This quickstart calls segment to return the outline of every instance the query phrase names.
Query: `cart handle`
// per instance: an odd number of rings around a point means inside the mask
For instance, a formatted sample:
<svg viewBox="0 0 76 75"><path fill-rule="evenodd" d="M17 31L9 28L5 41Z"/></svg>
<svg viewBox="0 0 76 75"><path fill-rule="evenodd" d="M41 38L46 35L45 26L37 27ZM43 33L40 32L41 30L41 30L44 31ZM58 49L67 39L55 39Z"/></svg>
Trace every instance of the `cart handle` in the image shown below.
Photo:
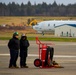
<svg viewBox="0 0 76 75"><path fill-rule="evenodd" d="M36 37L36 44L41 45L39 44L50 45L56 45L53 43L41 43L38 37Z"/></svg>
<svg viewBox="0 0 76 75"><path fill-rule="evenodd" d="M42 44L38 38L37 36L36 38L36 44L39 44L37 45Z"/></svg>

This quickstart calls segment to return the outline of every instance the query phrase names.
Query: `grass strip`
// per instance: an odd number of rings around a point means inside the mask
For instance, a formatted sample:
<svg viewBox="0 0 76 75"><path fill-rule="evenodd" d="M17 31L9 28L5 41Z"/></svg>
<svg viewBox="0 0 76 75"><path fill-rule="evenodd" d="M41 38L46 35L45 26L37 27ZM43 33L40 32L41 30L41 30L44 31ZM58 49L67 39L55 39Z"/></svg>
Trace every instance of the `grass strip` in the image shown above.
<svg viewBox="0 0 76 75"><path fill-rule="evenodd" d="M65 42L76 42L76 38L71 38L73 37L68 38L64 37L39 37L39 40L44 41L52 41ZM0 40L7 40L11 39L11 37L0 37ZM28 37L28 40L31 41L35 41L36 40L35 37Z"/></svg>

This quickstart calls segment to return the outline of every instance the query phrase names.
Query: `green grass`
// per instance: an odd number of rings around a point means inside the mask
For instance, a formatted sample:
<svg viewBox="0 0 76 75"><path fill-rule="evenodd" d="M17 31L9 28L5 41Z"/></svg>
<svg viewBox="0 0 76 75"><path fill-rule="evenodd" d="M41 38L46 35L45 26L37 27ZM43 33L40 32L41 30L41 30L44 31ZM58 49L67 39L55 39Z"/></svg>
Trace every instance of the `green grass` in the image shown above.
<svg viewBox="0 0 76 75"><path fill-rule="evenodd" d="M76 38L68 37L54 37L54 35L46 34L43 36L40 34L26 34L28 38L28 40L33 41L37 40L35 38L37 35L39 38L39 40L44 41L52 41L65 42L76 42ZM12 31L8 32L0 32L0 40L8 40L12 37L13 33ZM20 39L22 32L19 32L19 39Z"/></svg>
<svg viewBox="0 0 76 75"><path fill-rule="evenodd" d="M64 38L60 37L61 38L57 37L49 37L51 38L47 37L39 37L39 40L44 41L52 41L65 42L76 42L76 38L66 38L62 37ZM28 40L35 40L35 37L28 37Z"/></svg>
<svg viewBox="0 0 76 75"><path fill-rule="evenodd" d="M0 40L8 40L12 37L0 37Z"/></svg>
<svg viewBox="0 0 76 75"><path fill-rule="evenodd" d="M61 38L57 37L39 37L39 40L42 41L50 41L63 42L76 42L76 38L71 38L73 37L68 38L62 37L64 38L60 37ZM12 37L0 37L0 40L8 40ZM35 41L36 40L35 37L28 37L28 40L31 41ZM20 39L20 38L19 37L19 39Z"/></svg>

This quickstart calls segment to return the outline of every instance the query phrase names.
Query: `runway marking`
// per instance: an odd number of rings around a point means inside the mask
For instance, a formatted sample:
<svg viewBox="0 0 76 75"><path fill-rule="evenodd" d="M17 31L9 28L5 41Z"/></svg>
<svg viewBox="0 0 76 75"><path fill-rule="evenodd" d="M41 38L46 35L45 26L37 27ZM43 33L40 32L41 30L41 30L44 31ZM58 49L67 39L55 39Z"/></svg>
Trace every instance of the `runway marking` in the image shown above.
<svg viewBox="0 0 76 75"><path fill-rule="evenodd" d="M55 43L55 45L61 45L65 46L66 44L66 46L70 45L74 45L75 47L76 43ZM7 44L1 44L0 42L0 46L7 46ZM36 45L36 43L32 43L32 45Z"/></svg>
<svg viewBox="0 0 76 75"><path fill-rule="evenodd" d="M76 58L76 56L70 55L54 55L54 57L63 58ZM40 55L37 54L28 54L28 56L30 56L35 57ZM0 56L10 56L10 54L0 54Z"/></svg>

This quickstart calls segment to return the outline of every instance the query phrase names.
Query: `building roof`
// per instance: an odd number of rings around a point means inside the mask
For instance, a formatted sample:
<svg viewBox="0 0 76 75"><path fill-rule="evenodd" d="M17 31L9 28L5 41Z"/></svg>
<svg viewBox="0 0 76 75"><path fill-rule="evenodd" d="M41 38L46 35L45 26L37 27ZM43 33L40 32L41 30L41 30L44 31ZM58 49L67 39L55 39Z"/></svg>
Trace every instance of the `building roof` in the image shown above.
<svg viewBox="0 0 76 75"><path fill-rule="evenodd" d="M76 27L76 24L62 24L64 25L55 26L55 28L60 27L66 25L74 27Z"/></svg>

